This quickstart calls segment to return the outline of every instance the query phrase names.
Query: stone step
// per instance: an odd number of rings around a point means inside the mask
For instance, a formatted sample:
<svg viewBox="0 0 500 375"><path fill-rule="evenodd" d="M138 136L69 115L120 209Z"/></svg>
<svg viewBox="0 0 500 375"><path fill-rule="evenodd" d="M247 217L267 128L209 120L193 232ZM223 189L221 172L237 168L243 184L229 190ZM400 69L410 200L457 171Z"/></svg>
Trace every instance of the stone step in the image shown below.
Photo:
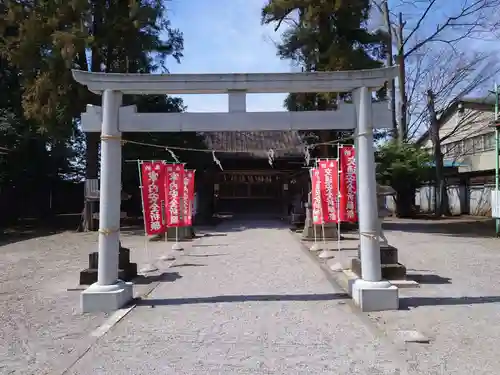
<svg viewBox="0 0 500 375"><path fill-rule="evenodd" d="M130 250L125 248L121 248L119 252L119 268L123 269L127 268L130 263ZM97 269L98 267L98 252L93 252L88 255L89 261L89 268L92 269Z"/></svg>
<svg viewBox="0 0 500 375"><path fill-rule="evenodd" d="M390 245L381 245L380 248L380 256L381 264L398 264L398 249ZM358 245L358 253L357 255L359 259L360 257L360 248Z"/></svg>
<svg viewBox="0 0 500 375"><path fill-rule="evenodd" d="M131 281L137 277L137 263L129 263L126 269L118 269L118 279L125 281ZM97 278L98 272L97 268L89 268L80 272L80 285L90 285L97 282Z"/></svg>
<svg viewBox="0 0 500 375"><path fill-rule="evenodd" d="M402 280L406 279L406 267L398 262L393 264L381 264L382 279L389 280ZM351 270L357 275L361 278L361 262L359 258L354 258L351 262Z"/></svg>

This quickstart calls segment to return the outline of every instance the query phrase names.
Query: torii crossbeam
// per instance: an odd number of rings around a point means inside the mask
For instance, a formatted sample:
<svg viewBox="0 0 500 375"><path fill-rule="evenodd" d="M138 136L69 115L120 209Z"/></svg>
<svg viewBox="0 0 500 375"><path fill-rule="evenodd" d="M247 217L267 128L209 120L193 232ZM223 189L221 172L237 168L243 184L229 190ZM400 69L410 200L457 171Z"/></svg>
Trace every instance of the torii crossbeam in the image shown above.
<svg viewBox="0 0 500 375"><path fill-rule="evenodd" d="M101 177L100 200L98 281L81 293L81 307L84 312L110 311L117 310L133 298L132 284L118 280L118 267L120 216L121 166L121 132L235 131L337 129L356 129L358 200L362 277L353 284L353 299L365 311L398 309L398 290L388 282L381 279L380 247L378 236L378 220L373 137L373 128L390 128L391 120L386 103L372 103L371 91L379 88L396 76L398 66L380 69L351 71L300 73L201 74L125 74L73 71L74 79L95 93L102 95L102 108L89 106L86 113L82 114L82 126L84 131L101 132ZM353 92L353 105L344 104L336 111L246 113L246 94L251 93L294 93L298 92ZM137 113L134 106L120 108L123 94L149 95L158 94L228 94L229 113L213 113L151 114Z"/></svg>

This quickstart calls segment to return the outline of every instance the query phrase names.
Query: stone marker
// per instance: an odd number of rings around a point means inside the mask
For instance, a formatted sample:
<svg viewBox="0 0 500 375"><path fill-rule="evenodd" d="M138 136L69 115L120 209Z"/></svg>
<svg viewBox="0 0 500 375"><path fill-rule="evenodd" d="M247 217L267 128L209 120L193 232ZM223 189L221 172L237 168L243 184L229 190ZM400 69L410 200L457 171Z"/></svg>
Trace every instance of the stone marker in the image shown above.
<svg viewBox="0 0 500 375"><path fill-rule="evenodd" d="M308 201L305 205L306 213L306 217L303 231L301 236L302 240L307 241L313 241L316 239L317 241L330 240L337 240L338 238L337 223L330 223L322 225L314 225L312 218L312 211L311 192L308 195Z"/></svg>

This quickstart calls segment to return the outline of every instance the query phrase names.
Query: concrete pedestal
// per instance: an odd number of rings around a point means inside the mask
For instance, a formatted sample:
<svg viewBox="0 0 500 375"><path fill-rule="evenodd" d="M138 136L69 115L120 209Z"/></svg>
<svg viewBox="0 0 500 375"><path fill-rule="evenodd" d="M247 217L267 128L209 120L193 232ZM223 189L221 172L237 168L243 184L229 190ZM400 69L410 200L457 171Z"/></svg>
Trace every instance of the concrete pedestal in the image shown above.
<svg viewBox="0 0 500 375"><path fill-rule="evenodd" d="M195 236L194 230L192 226L187 227L178 227L178 233L176 233L176 228L171 227L167 229L166 236L167 241L171 242L175 242L178 236L178 241L189 241L196 237ZM150 237L150 241L165 241L165 233Z"/></svg>
<svg viewBox="0 0 500 375"><path fill-rule="evenodd" d="M356 305L364 312L369 312L393 310L399 309L399 297L398 288L386 281L371 282L359 279L354 282L352 289L352 297Z"/></svg>
<svg viewBox="0 0 500 375"><path fill-rule="evenodd" d="M311 221L306 218L306 220L303 231L301 236L302 240L307 241L315 241L315 237L317 241L323 241L323 233L325 240L338 240L338 235L337 226L335 223L325 224L324 228L320 225L313 225Z"/></svg>
<svg viewBox="0 0 500 375"><path fill-rule="evenodd" d="M302 231L301 239L305 241L313 241L316 239L317 241L330 240L337 240L338 238L337 223L332 223L321 225L314 225L312 218L312 207L311 203L306 203L305 206L306 214L303 232Z"/></svg>
<svg viewBox="0 0 500 375"><path fill-rule="evenodd" d="M171 227L167 229L167 241L176 241L177 235L178 237L178 241L189 241L193 239L194 237L194 232L192 226L187 226L189 227L180 227L176 229L176 228Z"/></svg>
<svg viewBox="0 0 500 375"><path fill-rule="evenodd" d="M123 307L133 299L133 284L130 282L126 282L119 280L115 284L109 285L101 285L94 283L81 293L80 305L83 313L106 312L113 312Z"/></svg>

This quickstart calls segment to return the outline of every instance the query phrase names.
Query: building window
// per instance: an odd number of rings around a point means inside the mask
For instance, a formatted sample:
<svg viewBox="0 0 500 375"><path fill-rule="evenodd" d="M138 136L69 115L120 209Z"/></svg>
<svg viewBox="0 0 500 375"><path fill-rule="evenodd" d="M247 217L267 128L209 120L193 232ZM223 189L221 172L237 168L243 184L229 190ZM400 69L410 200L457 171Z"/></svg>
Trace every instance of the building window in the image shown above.
<svg viewBox="0 0 500 375"><path fill-rule="evenodd" d="M447 156L447 154L448 154L450 150L449 148L449 144L445 144L441 146L441 151L443 155L443 156Z"/></svg>
<svg viewBox="0 0 500 375"><path fill-rule="evenodd" d="M457 142L448 144L448 153L450 158L455 158L459 156L459 151L458 147L457 147L459 143L455 143Z"/></svg>
<svg viewBox="0 0 500 375"><path fill-rule="evenodd" d="M488 133L490 134L486 134L482 137L484 137L484 150L490 150L495 148L495 134L493 133Z"/></svg>
<svg viewBox="0 0 500 375"><path fill-rule="evenodd" d="M476 152L480 152L484 151L484 140L483 136L478 136L473 138L474 146L474 151Z"/></svg>
<svg viewBox="0 0 500 375"><path fill-rule="evenodd" d="M473 154L474 152L474 143L472 138L470 138L463 141L464 143L464 147L463 154Z"/></svg>

